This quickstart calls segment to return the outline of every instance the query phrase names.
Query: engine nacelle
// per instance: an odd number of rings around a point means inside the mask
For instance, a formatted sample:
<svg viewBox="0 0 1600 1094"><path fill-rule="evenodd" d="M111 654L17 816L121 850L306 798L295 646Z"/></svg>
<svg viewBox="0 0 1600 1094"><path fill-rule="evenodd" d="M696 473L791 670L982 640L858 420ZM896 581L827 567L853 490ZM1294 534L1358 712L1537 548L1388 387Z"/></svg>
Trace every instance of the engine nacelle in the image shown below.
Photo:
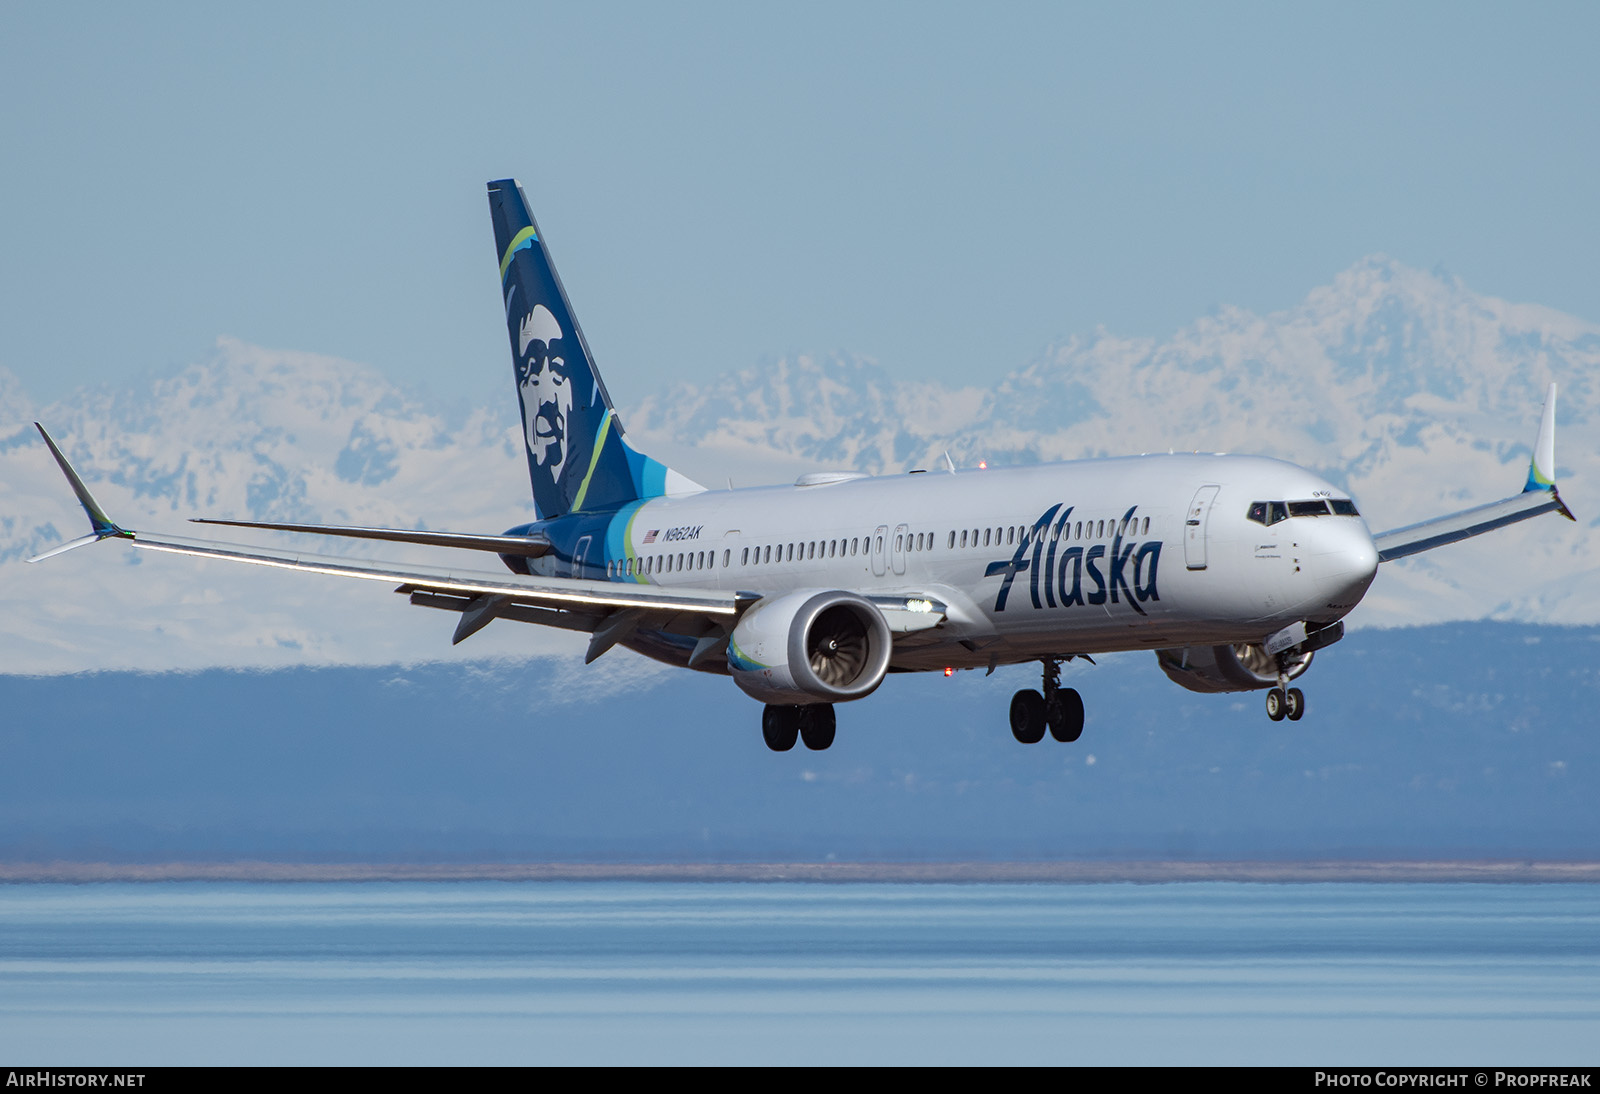
<svg viewBox="0 0 1600 1094"><path fill-rule="evenodd" d="M840 590L804 590L758 601L743 614L730 636L726 661L736 684L747 694L763 703L804 705L861 699L876 689L888 669L892 636L881 612L863 596Z"/></svg>
<svg viewBox="0 0 1600 1094"><path fill-rule="evenodd" d="M1156 650L1156 654L1161 667L1170 679L1189 690L1208 693L1256 690L1278 686L1279 656L1267 653L1262 643L1249 643ZM1315 651L1294 649L1282 655L1285 673L1290 680L1304 673L1311 663Z"/></svg>

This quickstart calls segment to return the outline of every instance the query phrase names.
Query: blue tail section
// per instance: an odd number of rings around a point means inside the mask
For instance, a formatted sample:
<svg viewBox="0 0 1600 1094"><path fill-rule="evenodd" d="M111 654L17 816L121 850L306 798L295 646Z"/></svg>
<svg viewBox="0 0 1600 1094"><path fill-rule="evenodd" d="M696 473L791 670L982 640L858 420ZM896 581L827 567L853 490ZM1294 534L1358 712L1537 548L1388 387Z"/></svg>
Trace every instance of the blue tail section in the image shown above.
<svg viewBox="0 0 1600 1094"><path fill-rule="evenodd" d="M624 440L622 425L597 370L521 188L514 179L487 184L532 489L538 515L546 519L573 512L610 510L637 499L704 489L632 447Z"/></svg>

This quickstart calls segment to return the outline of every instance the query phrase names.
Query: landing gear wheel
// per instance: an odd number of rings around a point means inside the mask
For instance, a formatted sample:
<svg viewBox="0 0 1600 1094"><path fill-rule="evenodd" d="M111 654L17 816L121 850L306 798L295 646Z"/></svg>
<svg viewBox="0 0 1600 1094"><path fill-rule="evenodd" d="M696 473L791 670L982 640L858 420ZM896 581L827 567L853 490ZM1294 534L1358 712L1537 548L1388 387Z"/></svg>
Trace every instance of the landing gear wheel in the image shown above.
<svg viewBox="0 0 1600 1094"><path fill-rule="evenodd" d="M1041 742L1046 730L1046 709L1044 697L1038 692L1031 689L1024 689L1015 693L1010 708L1010 722L1013 735L1020 743L1031 744Z"/></svg>
<svg viewBox="0 0 1600 1094"><path fill-rule="evenodd" d="M1290 688L1286 693L1286 716L1290 721L1299 721L1305 713L1305 701L1302 690L1295 688Z"/></svg>
<svg viewBox="0 0 1600 1094"><path fill-rule="evenodd" d="M1048 727L1055 740L1066 743L1077 741L1081 737L1085 719L1085 711L1081 696L1074 688L1064 688L1057 691L1056 701L1048 706Z"/></svg>
<svg viewBox="0 0 1600 1094"><path fill-rule="evenodd" d="M799 712L798 725L800 738L808 749L815 751L827 750L834 741L836 730L836 718L833 704L819 704L797 708Z"/></svg>
<svg viewBox="0 0 1600 1094"><path fill-rule="evenodd" d="M1286 714L1287 699L1283 689L1274 687L1268 691L1266 697L1266 710L1269 718L1274 722L1283 720Z"/></svg>
<svg viewBox="0 0 1600 1094"><path fill-rule="evenodd" d="M776 752L784 752L792 749L796 743L800 727L800 707L792 706L766 705L762 717L762 727L763 737L768 748Z"/></svg>

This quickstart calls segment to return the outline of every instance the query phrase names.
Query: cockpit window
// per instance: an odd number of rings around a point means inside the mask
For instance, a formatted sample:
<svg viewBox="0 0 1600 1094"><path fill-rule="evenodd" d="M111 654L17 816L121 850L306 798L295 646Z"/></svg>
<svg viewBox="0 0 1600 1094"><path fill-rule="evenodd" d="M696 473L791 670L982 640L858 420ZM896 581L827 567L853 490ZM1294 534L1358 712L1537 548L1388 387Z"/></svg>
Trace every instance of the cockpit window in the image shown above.
<svg viewBox="0 0 1600 1094"><path fill-rule="evenodd" d="M1281 501L1258 501L1251 504L1247 516L1249 520L1265 525L1270 526L1280 521L1287 519L1290 514L1286 504Z"/></svg>
<svg viewBox="0 0 1600 1094"><path fill-rule="evenodd" d="M1291 517L1314 517L1330 515L1330 507L1332 515L1347 516L1359 516L1354 502L1348 499L1330 499L1326 501L1317 499L1297 501L1258 501L1251 504L1247 515L1249 520L1268 526Z"/></svg>

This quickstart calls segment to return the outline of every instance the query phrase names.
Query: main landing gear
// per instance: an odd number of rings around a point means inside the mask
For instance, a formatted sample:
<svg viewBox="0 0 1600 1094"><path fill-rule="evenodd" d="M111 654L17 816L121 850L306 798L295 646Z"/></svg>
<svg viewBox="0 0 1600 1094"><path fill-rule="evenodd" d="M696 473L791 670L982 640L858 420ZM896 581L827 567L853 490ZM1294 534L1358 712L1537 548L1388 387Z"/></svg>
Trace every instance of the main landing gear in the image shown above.
<svg viewBox="0 0 1600 1094"><path fill-rule="evenodd" d="M791 750L799 739L810 749L816 751L827 750L835 740L836 718L833 704L816 704L807 706L769 705L764 707L762 722L763 737L769 749L779 752Z"/></svg>
<svg viewBox="0 0 1600 1094"><path fill-rule="evenodd" d="M1085 712L1081 696L1076 689L1059 687L1060 661L1053 659L1043 659L1043 693L1030 689L1019 690L1013 697L1010 710L1010 723L1013 734L1020 743L1033 744L1042 740L1047 728L1055 740L1070 743L1079 739L1084 728Z"/></svg>

